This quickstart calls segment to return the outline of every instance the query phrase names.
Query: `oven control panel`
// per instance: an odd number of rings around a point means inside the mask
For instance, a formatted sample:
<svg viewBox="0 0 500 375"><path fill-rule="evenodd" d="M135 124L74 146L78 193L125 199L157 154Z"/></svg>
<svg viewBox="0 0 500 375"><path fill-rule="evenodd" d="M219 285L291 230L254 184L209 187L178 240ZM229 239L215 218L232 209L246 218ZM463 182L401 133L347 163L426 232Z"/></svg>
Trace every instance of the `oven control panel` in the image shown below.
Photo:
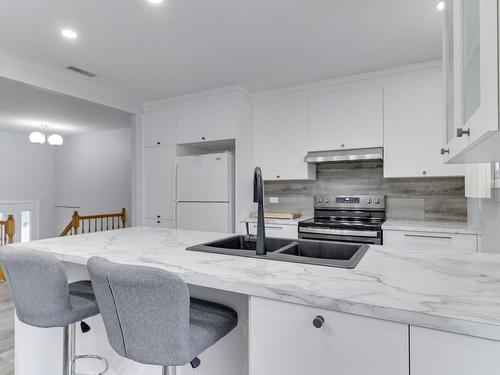
<svg viewBox="0 0 500 375"><path fill-rule="evenodd" d="M320 195L316 195L314 198L314 208L341 208L364 209L385 209L385 196L381 195L344 195L340 196Z"/></svg>

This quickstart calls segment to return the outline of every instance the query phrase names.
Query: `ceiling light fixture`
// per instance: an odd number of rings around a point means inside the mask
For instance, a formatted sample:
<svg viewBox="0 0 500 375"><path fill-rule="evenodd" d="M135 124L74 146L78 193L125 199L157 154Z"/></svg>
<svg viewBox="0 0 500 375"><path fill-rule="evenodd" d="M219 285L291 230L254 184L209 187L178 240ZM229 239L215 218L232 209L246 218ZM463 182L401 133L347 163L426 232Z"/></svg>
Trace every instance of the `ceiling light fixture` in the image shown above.
<svg viewBox="0 0 500 375"><path fill-rule="evenodd" d="M78 38L78 34L73 30L69 29L63 29L61 32L62 36L68 39L74 39Z"/></svg>
<svg viewBox="0 0 500 375"><path fill-rule="evenodd" d="M155 4L159 4L163 2L163 0L149 0L149 2Z"/></svg>
<svg viewBox="0 0 500 375"><path fill-rule="evenodd" d="M445 6L445 2L444 1L440 1L436 6L436 9L440 11L444 10Z"/></svg>
<svg viewBox="0 0 500 375"><path fill-rule="evenodd" d="M45 135L43 133L39 132L32 132L29 136L29 141L34 144L44 144L46 139Z"/></svg>
<svg viewBox="0 0 500 375"><path fill-rule="evenodd" d="M49 129L49 125L42 125L43 133L37 131L30 133L29 137L29 141L34 144L44 144L47 139L48 144L54 146L58 146L62 145L64 141L62 136L58 134L48 134Z"/></svg>

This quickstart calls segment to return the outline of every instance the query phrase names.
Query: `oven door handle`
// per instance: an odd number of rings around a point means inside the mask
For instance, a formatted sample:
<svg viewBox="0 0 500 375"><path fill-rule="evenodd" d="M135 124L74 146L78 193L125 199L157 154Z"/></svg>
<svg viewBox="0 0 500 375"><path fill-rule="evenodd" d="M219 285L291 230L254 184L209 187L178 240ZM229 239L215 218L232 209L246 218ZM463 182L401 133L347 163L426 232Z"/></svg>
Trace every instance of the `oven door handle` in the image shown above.
<svg viewBox="0 0 500 375"><path fill-rule="evenodd" d="M299 232L304 233L320 234L343 235L347 236L368 237L375 237L375 238L379 236L379 232L375 231L348 230L340 229L319 228L303 227L299 227Z"/></svg>

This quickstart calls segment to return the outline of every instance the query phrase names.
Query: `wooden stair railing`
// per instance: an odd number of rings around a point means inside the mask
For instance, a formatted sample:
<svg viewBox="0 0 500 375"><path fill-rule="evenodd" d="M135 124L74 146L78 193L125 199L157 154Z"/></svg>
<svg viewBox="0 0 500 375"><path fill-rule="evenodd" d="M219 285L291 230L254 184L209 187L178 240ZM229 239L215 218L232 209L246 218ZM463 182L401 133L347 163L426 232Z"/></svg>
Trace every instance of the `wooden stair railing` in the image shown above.
<svg viewBox="0 0 500 375"><path fill-rule="evenodd" d="M15 228L15 221L13 215L9 215L6 221L0 220L0 246L4 246L8 244L12 244L14 242ZM3 273L1 266L0 269L0 282L5 282L5 277Z"/></svg>
<svg viewBox="0 0 500 375"><path fill-rule="evenodd" d="M105 231L124 228L126 224L126 212L125 208L122 208L121 212L117 213L105 214L89 215L83 216L79 215L78 211L74 211L71 221L69 223L59 236L61 237L71 235L76 235L80 233L88 233Z"/></svg>

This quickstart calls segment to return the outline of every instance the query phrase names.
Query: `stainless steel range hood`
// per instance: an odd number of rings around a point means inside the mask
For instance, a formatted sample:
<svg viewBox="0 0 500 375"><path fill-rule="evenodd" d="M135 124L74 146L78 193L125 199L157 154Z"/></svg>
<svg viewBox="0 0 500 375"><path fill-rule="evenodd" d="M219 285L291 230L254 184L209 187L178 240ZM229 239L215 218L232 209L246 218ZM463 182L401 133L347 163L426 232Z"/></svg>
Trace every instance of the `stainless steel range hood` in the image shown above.
<svg viewBox="0 0 500 375"><path fill-rule="evenodd" d="M383 148L365 148L361 149L339 150L326 151L310 152L305 156L305 162L310 163L340 162L348 162L378 160L383 160Z"/></svg>

